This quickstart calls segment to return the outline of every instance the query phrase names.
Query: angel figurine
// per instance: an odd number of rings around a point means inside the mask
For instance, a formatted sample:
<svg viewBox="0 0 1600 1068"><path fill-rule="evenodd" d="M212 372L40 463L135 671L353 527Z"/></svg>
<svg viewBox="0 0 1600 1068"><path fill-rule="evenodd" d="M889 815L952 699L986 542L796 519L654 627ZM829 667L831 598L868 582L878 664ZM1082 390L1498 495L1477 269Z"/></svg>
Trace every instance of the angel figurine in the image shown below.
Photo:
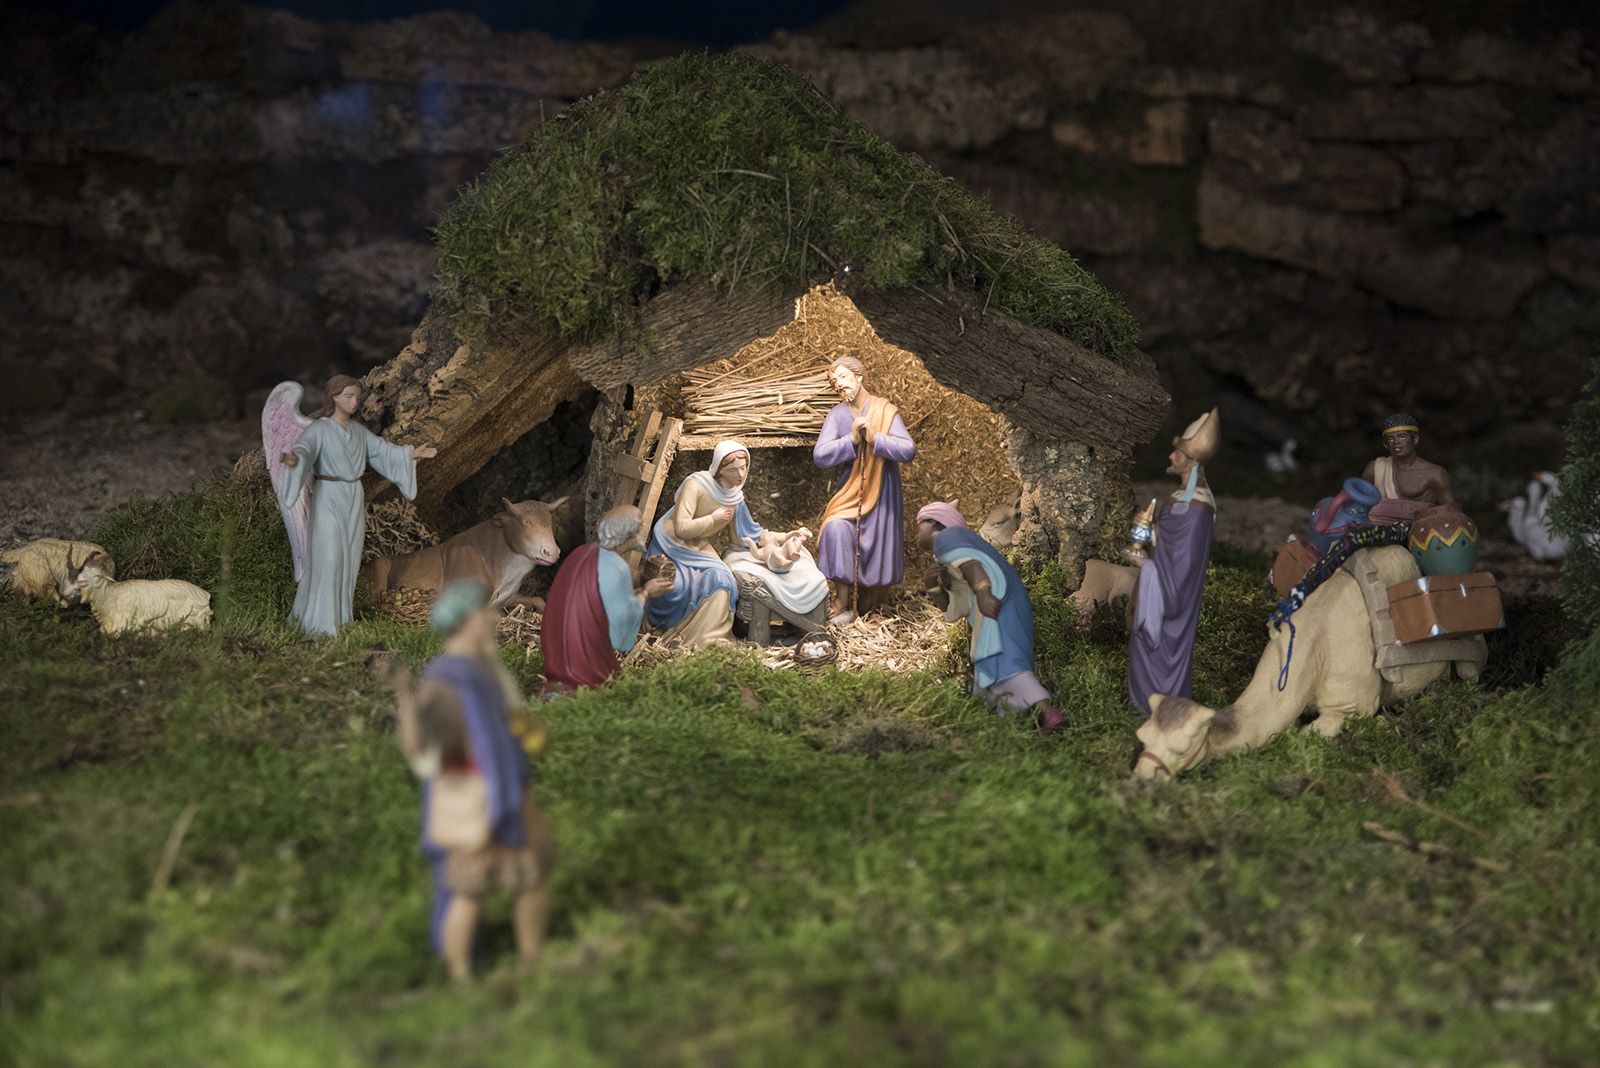
<svg viewBox="0 0 1600 1068"><path fill-rule="evenodd" d="M434 447L393 444L352 420L361 398L361 383L347 375L336 375L327 381L325 402L315 418L308 419L299 412L304 389L296 382L283 382L272 390L262 412L263 448L273 486L288 533L298 589L290 618L309 634L332 635L352 618L352 604L365 533L364 495L361 480L368 466L393 482L408 501L416 493L416 461L436 456Z"/></svg>

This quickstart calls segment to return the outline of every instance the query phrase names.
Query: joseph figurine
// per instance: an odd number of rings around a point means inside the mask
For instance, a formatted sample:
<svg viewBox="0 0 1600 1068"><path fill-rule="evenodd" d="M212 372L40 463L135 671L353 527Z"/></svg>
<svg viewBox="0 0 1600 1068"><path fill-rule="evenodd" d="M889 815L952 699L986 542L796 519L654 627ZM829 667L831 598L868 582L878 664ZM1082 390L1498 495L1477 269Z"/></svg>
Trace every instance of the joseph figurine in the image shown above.
<svg viewBox="0 0 1600 1068"><path fill-rule="evenodd" d="M852 355L837 358L830 367L829 379L842 401L829 411L812 453L816 466L827 468L851 464L823 514L819 529L818 566L831 585L830 623L843 626L877 605L904 576L902 481L898 465L913 460L917 450L896 405L866 389L864 365Z"/></svg>

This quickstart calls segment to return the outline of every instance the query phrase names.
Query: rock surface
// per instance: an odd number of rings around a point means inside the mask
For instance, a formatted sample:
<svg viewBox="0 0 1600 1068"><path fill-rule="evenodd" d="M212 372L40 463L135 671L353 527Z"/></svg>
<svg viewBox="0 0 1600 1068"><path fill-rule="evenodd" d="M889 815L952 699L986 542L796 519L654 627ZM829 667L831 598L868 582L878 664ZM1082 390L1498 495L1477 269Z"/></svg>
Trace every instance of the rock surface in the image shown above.
<svg viewBox="0 0 1600 1068"><path fill-rule="evenodd" d="M918 19L868 0L846 19L745 47L792 66L869 127L955 176L1077 256L1126 298L1177 401L1173 417L1233 394L1261 413L1232 443L1251 446L1286 425L1332 449L1361 438L1388 408L1426 408L1436 439L1489 442L1507 426L1561 420L1582 380L1600 310L1600 87L1595 40L1581 24L1549 19L1520 36L1472 25L1399 20L1378 4L1297 9L1264 26L1251 5L1220 5L1204 17L1219 37L1197 43L1191 15L1149 2L1038 15L1039 5L916 3ZM530 129L577 98L618 84L648 58L616 45L558 41L537 33L500 33L455 12L364 24L311 21L285 12L183 0L140 31L120 35L36 18L0 22L0 368L28 368L29 384L0 398L0 414L68 405L82 412L146 398L182 376L207 375L245 413L251 393L279 378L363 370L403 349L425 310L434 261L427 231L457 189Z"/></svg>

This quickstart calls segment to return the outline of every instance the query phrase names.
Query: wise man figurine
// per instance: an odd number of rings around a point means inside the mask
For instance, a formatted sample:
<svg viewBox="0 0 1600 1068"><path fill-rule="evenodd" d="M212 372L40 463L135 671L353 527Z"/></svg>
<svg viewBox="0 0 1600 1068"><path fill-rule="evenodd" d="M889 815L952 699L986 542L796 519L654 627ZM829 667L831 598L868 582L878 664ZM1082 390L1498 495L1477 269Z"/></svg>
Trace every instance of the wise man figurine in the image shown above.
<svg viewBox="0 0 1600 1068"><path fill-rule="evenodd" d="M818 565L831 586L830 623L843 626L876 605L904 576L902 483L898 465L913 460L917 451L896 405L867 391L863 363L848 354L832 361L828 379L842 400L828 412L812 454L817 467L831 468L850 462L849 468L825 509L819 529Z"/></svg>
<svg viewBox="0 0 1600 1068"><path fill-rule="evenodd" d="M416 494L416 461L436 456L434 447L391 444L353 420L363 393L357 379L337 374L327 381L324 406L309 420L298 411L303 389L295 382L281 383L269 396L262 415L264 453L288 533L298 588L291 617L306 633L330 636L353 618L352 603L365 535L364 493L361 480L369 466L394 483L408 501Z"/></svg>
<svg viewBox="0 0 1600 1068"><path fill-rule="evenodd" d="M507 892L515 897L512 915L519 958L528 965L538 956L545 936L550 894L549 876L555 862L555 842L550 826L533 800L528 748L514 734L510 718L524 709L524 696L501 660L496 635L497 613L489 608L489 590L479 582L460 579L447 585L430 608L429 626L444 639L444 651L425 666L419 687L402 664L381 665L397 698L397 741L423 785L421 845L434 873L431 942L455 980L469 979L482 900L493 891Z"/></svg>
<svg viewBox="0 0 1600 1068"><path fill-rule="evenodd" d="M1133 599L1128 686L1133 705L1148 718L1151 694L1191 697L1192 658L1215 519L1215 499L1204 476L1203 465L1215 455L1220 443L1219 415L1215 408L1192 422L1180 436L1174 438L1167 473L1176 476L1180 486L1157 507L1151 557L1140 561Z"/></svg>
<svg viewBox="0 0 1600 1068"><path fill-rule="evenodd" d="M1060 728L1064 718L1034 671L1034 625L1029 595L1017 572L986 539L969 529L955 501L929 503L917 513L917 544L933 552L938 567L928 575L927 590L949 621L964 619L969 623L974 693L981 694L998 715L1032 710L1043 735Z"/></svg>
<svg viewBox="0 0 1600 1068"><path fill-rule="evenodd" d="M1401 413L1388 417L1383 424L1382 441L1387 454L1370 462L1363 472L1363 479L1377 486L1381 500L1368 512L1374 522L1410 522L1426 509L1436 506L1456 504L1449 475L1445 468L1422 458L1416 450L1420 441L1420 425L1411 414Z"/></svg>
<svg viewBox="0 0 1600 1068"><path fill-rule="evenodd" d="M555 576L541 621L541 646L545 662L546 697L600 684L620 670L619 656L635 646L648 600L671 592L674 580L672 574L657 574L636 591L625 553L643 549L643 518L640 509L628 504L608 511L597 524L597 542L583 545L568 555Z"/></svg>

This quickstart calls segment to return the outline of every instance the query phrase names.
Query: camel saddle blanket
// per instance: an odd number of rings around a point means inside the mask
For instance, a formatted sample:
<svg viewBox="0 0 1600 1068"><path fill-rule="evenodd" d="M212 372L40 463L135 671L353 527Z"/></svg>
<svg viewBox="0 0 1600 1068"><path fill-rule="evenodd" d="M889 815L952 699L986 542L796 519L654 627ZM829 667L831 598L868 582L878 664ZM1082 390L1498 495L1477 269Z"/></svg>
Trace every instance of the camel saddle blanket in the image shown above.
<svg viewBox="0 0 1600 1068"><path fill-rule="evenodd" d="M1290 593L1306 576L1309 570L1319 559L1318 554L1299 538L1291 535L1281 548L1269 574L1269 580L1280 598L1287 598Z"/></svg>
<svg viewBox="0 0 1600 1068"><path fill-rule="evenodd" d="M1380 576L1369 552L1364 550L1352 555L1342 568L1356 579L1368 609L1375 656L1375 666L1388 682L1397 682L1400 668L1410 665L1445 661L1453 664L1458 678L1472 678L1478 675L1487 661L1487 647L1480 631L1467 636L1447 635L1431 636L1424 632L1421 641L1404 641L1398 632L1391 606L1390 586ZM1418 579L1395 586L1415 590ZM1411 628L1411 615L1404 615L1401 627ZM1500 599L1496 588L1494 598L1497 607ZM1437 583L1437 589L1444 590L1447 583ZM1453 576L1458 580L1466 576Z"/></svg>

